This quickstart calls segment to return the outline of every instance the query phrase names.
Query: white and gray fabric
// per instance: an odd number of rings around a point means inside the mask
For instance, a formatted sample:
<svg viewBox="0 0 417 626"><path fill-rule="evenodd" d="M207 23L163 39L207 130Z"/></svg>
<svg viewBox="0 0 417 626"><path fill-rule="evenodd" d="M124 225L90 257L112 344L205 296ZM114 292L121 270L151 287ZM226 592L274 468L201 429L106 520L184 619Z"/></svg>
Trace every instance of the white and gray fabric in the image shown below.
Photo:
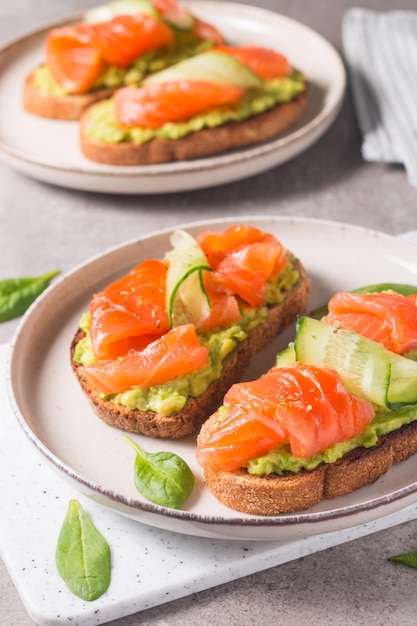
<svg viewBox="0 0 417 626"><path fill-rule="evenodd" d="M365 160L392 163L402 163L406 170L409 182L417 188L417 12L407 11L376 12L359 8L352 8L345 14L342 25L343 48L349 74L353 98L359 125L363 136L362 155Z"/></svg>

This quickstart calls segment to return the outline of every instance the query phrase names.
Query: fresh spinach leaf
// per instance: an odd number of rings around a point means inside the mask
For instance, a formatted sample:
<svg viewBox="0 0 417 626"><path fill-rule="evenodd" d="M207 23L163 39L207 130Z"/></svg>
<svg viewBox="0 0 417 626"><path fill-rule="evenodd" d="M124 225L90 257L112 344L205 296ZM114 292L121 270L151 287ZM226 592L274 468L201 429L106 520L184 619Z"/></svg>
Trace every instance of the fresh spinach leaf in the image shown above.
<svg viewBox="0 0 417 626"><path fill-rule="evenodd" d="M50 280L59 273L59 270L54 270L44 275L35 277L12 278L0 280L0 322L4 322L11 319L22 315L36 299L46 288L49 284Z"/></svg>
<svg viewBox="0 0 417 626"><path fill-rule="evenodd" d="M405 553L393 556L388 558L389 561L398 563L412 568L417 569L417 551L413 551L411 552Z"/></svg>
<svg viewBox="0 0 417 626"><path fill-rule="evenodd" d="M134 467L134 483L139 493L152 502L170 508L178 509L191 493L194 486L194 476L190 468L182 458L172 452L161 452L149 453L140 448L129 436L122 436L134 449L136 453Z"/></svg>
<svg viewBox="0 0 417 626"><path fill-rule="evenodd" d="M56 560L57 570L69 589L76 595L86 601L92 601L102 596L109 586L111 573L111 555L110 548L107 542L88 517L78 500L71 499L68 510L60 532L56 552Z"/></svg>

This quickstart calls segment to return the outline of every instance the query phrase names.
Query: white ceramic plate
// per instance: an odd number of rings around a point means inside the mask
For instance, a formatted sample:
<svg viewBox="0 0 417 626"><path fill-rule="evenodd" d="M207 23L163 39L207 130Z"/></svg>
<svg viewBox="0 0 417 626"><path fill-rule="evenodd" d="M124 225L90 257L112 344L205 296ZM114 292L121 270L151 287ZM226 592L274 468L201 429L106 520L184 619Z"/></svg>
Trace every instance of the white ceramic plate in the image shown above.
<svg viewBox="0 0 417 626"><path fill-rule="evenodd" d="M195 459L195 439L190 437L182 441L155 440L138 435L134 436L146 450L174 450L189 463L196 477L196 488L182 510L176 511L154 505L139 497L133 483L134 451L122 440L120 431L105 424L94 415L70 368L69 349L81 312L85 310L93 293L128 270L144 258L162 256L169 246L170 231L163 231L110 250L72 271L46 292L33 306L22 321L11 348L9 389L17 419L36 448L62 477L102 504L136 520L161 528L204 537L258 539L284 539L328 532L368 522L400 509L417 500L417 456L393 468L374 484L346 496L326 501L304 512L267 518L244 515L228 509L218 502L205 486L202 473ZM239 221L252 224L274 234L303 261L312 280L311 308L323 304L333 292L379 282L417 283L417 248L389 236L345 224L308 219L240 217L229 221L220 220L185 226L192 234L207 228L221 230L229 223ZM294 334L291 329L255 359L245 378L253 378L272 366L276 352L285 346Z"/></svg>
<svg viewBox="0 0 417 626"><path fill-rule="evenodd" d="M164 193L206 187L245 178L278 165L296 156L319 138L334 120L339 110L345 90L345 73L343 63L334 48L317 33L297 22L276 13L244 5L200 0L189 5L195 14L221 28L227 40L236 44L257 43L280 50L287 55L292 64L304 72L310 83L309 104L299 121L277 139L252 147L213 157L184 162L151 166L115 167L96 164L84 158L78 146L78 123L43 119L27 114L21 106L22 89L25 77L34 67L43 61L43 44L48 27L13 42L0 51L0 100L2 104L0 123L0 157L5 163L26 174L46 182L70 188L111 193Z"/></svg>

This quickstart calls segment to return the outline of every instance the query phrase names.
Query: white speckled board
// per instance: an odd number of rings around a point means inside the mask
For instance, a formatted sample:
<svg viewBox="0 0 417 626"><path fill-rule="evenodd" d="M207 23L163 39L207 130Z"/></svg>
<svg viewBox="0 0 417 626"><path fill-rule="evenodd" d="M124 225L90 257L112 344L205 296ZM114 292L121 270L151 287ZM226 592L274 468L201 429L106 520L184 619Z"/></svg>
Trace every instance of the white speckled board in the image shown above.
<svg viewBox="0 0 417 626"><path fill-rule="evenodd" d="M49 468L35 451L18 425L12 413L4 386L7 346L3 345L0 349L0 552L31 618L41 626L53 626L70 622L74 626L103 624L123 616L253 573L412 519L417 518L417 506L411 506L377 521L342 531L296 540L276 542L253 542L213 540L177 534L143 525L103 508L74 490ZM54 558L57 537L71 497L79 499L92 520L109 542L112 550L112 581L107 593L93 603L87 603L72 595L56 573Z"/></svg>

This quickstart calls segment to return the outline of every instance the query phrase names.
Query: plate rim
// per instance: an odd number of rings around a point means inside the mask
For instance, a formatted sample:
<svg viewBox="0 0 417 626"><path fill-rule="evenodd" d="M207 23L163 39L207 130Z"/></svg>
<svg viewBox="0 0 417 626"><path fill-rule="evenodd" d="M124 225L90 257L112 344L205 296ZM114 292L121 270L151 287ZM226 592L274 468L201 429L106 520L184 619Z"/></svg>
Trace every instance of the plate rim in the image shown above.
<svg viewBox="0 0 417 626"><path fill-rule="evenodd" d="M363 502L326 510L309 513L309 509L291 514L282 514L274 516L253 516L243 517L237 512L232 511L230 517L214 516L178 509L171 509L118 494L85 477L60 459L41 441L32 430L20 410L13 391L12 369L20 337L29 323L32 315L59 285L94 263L111 256L133 244L157 236L165 236L177 228L191 229L208 228L213 225L253 221L260 222L271 222L306 225L310 224L333 229L350 231L391 240L398 240L388 233L356 225L333 220L294 216L258 216L253 214L191 221L179 225L152 231L141 236L129 239L92 256L65 273L38 298L21 320L9 346L6 373L6 385L13 412L21 428L40 453L58 470L64 473L78 484L86 486L94 492L125 506L130 510L159 515L185 522L194 522L205 526L236 527L268 527L281 528L317 524L351 516L381 508L394 502L400 502L417 492L417 480L395 490ZM403 241L401 246L417 252L415 246Z"/></svg>
<svg viewBox="0 0 417 626"><path fill-rule="evenodd" d="M279 136L261 144L250 146L233 151L191 160L152 165L128 166L112 166L91 163L91 170L81 165L71 166L56 165L49 159L30 156L0 138L0 157L8 164L41 171L38 176L48 176L47 180L56 175L65 177L76 176L88 183L89 179L96 178L100 180L110 177L117 181L134 182L137 178L163 179L175 175L190 175L200 173L212 173L223 168L243 165L273 154L281 154L283 150L296 150L277 164L285 162L303 152L323 134L333 122L341 107L346 92L347 76L341 56L334 46L319 32L297 20L275 11L252 5L224 1L203 0L199 3L191 0L187 3L197 11L199 7L206 10L211 6L222 7L227 11L235 11L270 16L275 19L307 32L327 48L338 68L338 79L326 93L332 101L321 105L315 116L300 127L288 132L286 136ZM7 56L14 48L24 45L31 40L45 35L47 31L56 26L61 26L81 18L82 13L76 13L64 18L49 21L33 30L29 31L6 42L0 48L0 75L2 58ZM68 185L78 189L88 188L81 182L76 185ZM297 146L303 140L308 142L306 146ZM258 171L268 169L264 163ZM135 192L140 192L135 185Z"/></svg>

